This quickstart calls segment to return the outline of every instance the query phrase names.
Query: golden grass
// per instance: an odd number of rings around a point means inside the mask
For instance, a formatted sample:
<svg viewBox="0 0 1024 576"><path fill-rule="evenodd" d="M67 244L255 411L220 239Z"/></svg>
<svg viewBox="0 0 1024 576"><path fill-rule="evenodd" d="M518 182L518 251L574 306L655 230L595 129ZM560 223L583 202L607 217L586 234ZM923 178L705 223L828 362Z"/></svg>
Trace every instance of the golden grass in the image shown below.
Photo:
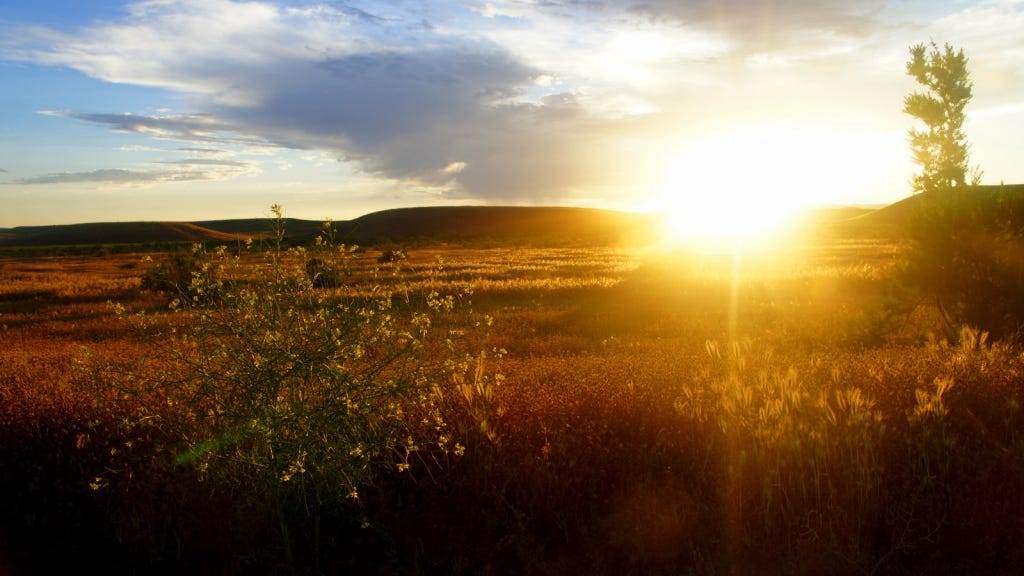
<svg viewBox="0 0 1024 576"><path fill-rule="evenodd" d="M1024 414L1024 353L1014 344L989 344L972 332L953 345L939 341L929 316L913 317L882 345L866 345L858 337L867 311L878 299L899 247L888 242L829 241L735 259L732 255L654 254L638 250L424 247L394 267L380 264L374 251L352 254L340 294L363 298L384 288L415 300L433 292L456 295L462 310L449 318L460 347L489 352L481 373L472 365L458 383L465 402L452 404L448 415L468 450L442 466L386 477L370 489L352 526L344 504L319 536L324 546L290 559L294 566L403 572L593 573L923 573L943 569L966 573L1001 572L1024 560ZM96 374L75 367L85 352L113 366L145 357L153 343L127 330L105 303L109 299L151 316L157 324L187 319L169 312L162 297L137 289L146 265L136 255L3 260L0 268L0 384L6 457L19 459L35 472L15 475L9 462L0 467L19 488L8 495L9 530L21 530L34 561L48 549L43 535L66 508L32 509L61 494L93 511L72 517L72 526L102 535L96 549L124 551L123 542L149 552L123 560L131 568L159 566L238 573L283 561L261 518L235 508L231 495L200 484L159 449L163 429L118 426L120 415L93 394ZM74 535L63 534L53 546L73 547ZM63 459L43 459L39 450L58 451ZM176 508L175 498L201 509Z"/></svg>

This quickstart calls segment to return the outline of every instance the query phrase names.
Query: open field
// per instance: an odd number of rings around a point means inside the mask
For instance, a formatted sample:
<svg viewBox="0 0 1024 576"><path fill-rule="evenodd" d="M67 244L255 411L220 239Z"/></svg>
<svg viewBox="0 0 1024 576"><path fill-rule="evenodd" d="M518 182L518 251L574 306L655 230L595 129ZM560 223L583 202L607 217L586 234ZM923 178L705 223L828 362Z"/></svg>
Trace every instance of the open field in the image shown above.
<svg viewBox="0 0 1024 576"><path fill-rule="evenodd" d="M428 403L385 414L427 421L441 435L434 449L402 447L397 465L373 461L374 470L349 488L304 448L265 483L260 462L239 462L233 446L220 452L179 432L206 422L181 401L160 368L178 349L202 355L200 336L191 349L175 336L206 316L202 309L168 310L166 296L141 289L141 276L155 264L135 254L0 259L0 565L16 573L92 567L111 572L291 573L794 574L1014 573L1024 562L1024 355L1018 345L989 343L973 332L948 345L931 310L920 309L882 336L871 324L900 247L886 240L829 237L791 247L718 255L634 248L420 247L395 265L379 263L377 250L346 254L341 287L316 289L315 304L343 302L349 311L388 294L397 325L425 310L437 314L416 345L432 353L416 358L456 360L416 377L433 392ZM226 274L244 286L262 254L243 255ZM247 333L253 340L282 331L314 335L286 314L273 331ZM347 357L359 368L389 343L366 338L366 350ZM280 452L296 441L292 421L269 419L282 430ZM116 314L109 301L146 316L145 326ZM413 365L389 364L383 373L398 378ZM300 264L309 254L286 255L282 265ZM219 365L190 367L213 379ZM241 447L244 441L229 435L211 440ZM295 389L270 400L294 402ZM450 295L449 305L427 304ZM225 355L225 371L238 360Z"/></svg>

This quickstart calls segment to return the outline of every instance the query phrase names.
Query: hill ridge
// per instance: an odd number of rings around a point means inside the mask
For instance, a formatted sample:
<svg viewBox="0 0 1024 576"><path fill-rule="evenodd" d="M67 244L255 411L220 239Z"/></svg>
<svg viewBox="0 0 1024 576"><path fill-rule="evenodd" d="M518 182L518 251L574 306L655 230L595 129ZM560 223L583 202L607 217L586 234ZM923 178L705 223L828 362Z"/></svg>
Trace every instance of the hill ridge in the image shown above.
<svg viewBox="0 0 1024 576"><path fill-rule="evenodd" d="M639 234L652 223L650 215L592 208L507 206L443 206L395 208L373 212L351 220L334 222L337 238L342 242L397 241L419 238L442 240L461 240L484 239L544 242L575 241L612 241ZM189 222L155 221L111 222L16 227L0 229L0 246L51 246L169 242L238 241L248 238L265 237L273 232L270 218L204 220ZM322 229L323 221L286 218L284 224L286 237L298 239L315 237Z"/></svg>
<svg viewBox="0 0 1024 576"><path fill-rule="evenodd" d="M531 244L610 243L646 243L655 239L658 215L595 208L556 206L507 206L466 205L392 208L369 213L351 220L334 222L336 240L346 243L398 242L419 240L436 241L489 241ZM172 222L112 222L0 228L0 247L29 246L33 247L58 246L187 242L228 242L269 236L272 232L271 218L250 218ZM812 210L812 220L837 231L898 236L923 200L923 195L913 195L875 210L852 207L831 207ZM286 237L300 240L314 237L322 231L323 221L286 218L284 224ZM1003 192L1024 197L1024 184L1004 185L981 185L974 189L983 193Z"/></svg>

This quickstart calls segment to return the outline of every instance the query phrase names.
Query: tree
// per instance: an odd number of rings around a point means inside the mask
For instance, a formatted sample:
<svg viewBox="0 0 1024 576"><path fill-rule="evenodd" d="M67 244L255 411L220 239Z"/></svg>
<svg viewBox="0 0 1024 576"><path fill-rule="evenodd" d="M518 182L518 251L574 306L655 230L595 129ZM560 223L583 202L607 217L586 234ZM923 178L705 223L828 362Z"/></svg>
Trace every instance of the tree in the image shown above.
<svg viewBox="0 0 1024 576"><path fill-rule="evenodd" d="M916 91L905 97L903 111L923 122L928 129L924 130L913 128L909 131L909 141L915 160L923 169L913 179L914 192L940 191L966 186L968 148L962 128L965 118L965 108L972 96L973 85L970 80L967 66L968 60L963 51L946 44L941 50L933 41L929 46L921 43L910 48L911 57L906 66L906 72L928 90L923 93Z"/></svg>
<svg viewBox="0 0 1024 576"><path fill-rule="evenodd" d="M922 194L919 210L907 225L910 249L897 278L904 288L933 301L945 321L951 337L965 324L988 332L995 338L1019 335L1024 325L1024 257L1024 228L1011 216L1020 213L1024 205L1022 196L1006 189L980 186L980 170L974 169L968 182L968 146L963 130L966 106L973 97L965 53L947 44L941 49L934 43L912 46L905 71L927 90L923 93L915 91L904 98L904 112L923 122L926 128L909 130L910 147L921 170L912 181L914 191Z"/></svg>

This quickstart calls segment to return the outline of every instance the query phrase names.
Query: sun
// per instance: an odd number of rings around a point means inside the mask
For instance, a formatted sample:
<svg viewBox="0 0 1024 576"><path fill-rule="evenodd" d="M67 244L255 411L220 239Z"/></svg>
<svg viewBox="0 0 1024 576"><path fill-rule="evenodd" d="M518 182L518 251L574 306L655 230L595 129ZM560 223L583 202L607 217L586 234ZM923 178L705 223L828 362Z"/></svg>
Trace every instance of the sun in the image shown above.
<svg viewBox="0 0 1024 576"><path fill-rule="evenodd" d="M841 135L810 130L770 127L723 132L681 149L669 159L662 175L654 208L662 217L662 236L667 242L694 244L705 247L757 242L779 234L801 213L813 205L823 203L827 189L843 176L840 162L850 145Z"/></svg>

